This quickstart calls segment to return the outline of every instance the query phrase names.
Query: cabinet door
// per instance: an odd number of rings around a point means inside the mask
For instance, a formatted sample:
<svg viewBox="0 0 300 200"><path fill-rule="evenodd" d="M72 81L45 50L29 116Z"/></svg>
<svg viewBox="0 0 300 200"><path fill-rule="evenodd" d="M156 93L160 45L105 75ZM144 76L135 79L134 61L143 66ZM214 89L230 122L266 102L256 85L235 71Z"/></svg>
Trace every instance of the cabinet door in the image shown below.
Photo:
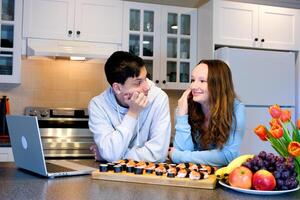
<svg viewBox="0 0 300 200"><path fill-rule="evenodd" d="M124 2L124 19L123 26L124 24L123 33L124 34L123 41L123 49L128 51L143 58L146 64L148 75L147 75L149 79L153 80L156 84L160 84L160 70L160 22L160 5L138 3L128 2Z"/></svg>
<svg viewBox="0 0 300 200"><path fill-rule="evenodd" d="M123 6L123 2L118 0L76 0L75 22L74 37L76 40L87 41L101 42L116 43L121 43L122 37L122 23L123 11L122 13Z"/></svg>
<svg viewBox="0 0 300 200"><path fill-rule="evenodd" d="M22 21L21 23L22 11L22 1L14 0L0 0L0 8L1 13L0 28L1 37L0 46L0 83L20 83L21 55L21 29Z"/></svg>
<svg viewBox="0 0 300 200"><path fill-rule="evenodd" d="M295 9L283 8L268 6L260 6L259 31L259 37L261 41L260 46L262 48L280 49L287 50L297 50L297 46L296 39L300 36L296 34L297 29L296 25L299 25L299 11Z"/></svg>
<svg viewBox="0 0 300 200"><path fill-rule="evenodd" d="M229 45L250 47L257 46L258 40L258 6L253 4L240 3L236 2L224 1L217 1L214 7L215 11L214 12L214 43L221 45Z"/></svg>
<svg viewBox="0 0 300 200"><path fill-rule="evenodd" d="M190 80L190 75L192 68L194 68L196 64L196 26L197 22L196 15L196 10L191 8L186 8L166 6L162 6L162 12L161 20L162 18L161 51L161 79L163 84L159 85L163 88L168 89L185 89L188 87Z"/></svg>
<svg viewBox="0 0 300 200"><path fill-rule="evenodd" d="M23 36L26 37L42 38L51 39L58 39L69 40L73 38L74 32L74 8L75 1L73 0L25 0L24 3L24 15Z"/></svg>
<svg viewBox="0 0 300 200"><path fill-rule="evenodd" d="M0 147L0 162L10 162L14 161L12 150L12 148L10 147Z"/></svg>

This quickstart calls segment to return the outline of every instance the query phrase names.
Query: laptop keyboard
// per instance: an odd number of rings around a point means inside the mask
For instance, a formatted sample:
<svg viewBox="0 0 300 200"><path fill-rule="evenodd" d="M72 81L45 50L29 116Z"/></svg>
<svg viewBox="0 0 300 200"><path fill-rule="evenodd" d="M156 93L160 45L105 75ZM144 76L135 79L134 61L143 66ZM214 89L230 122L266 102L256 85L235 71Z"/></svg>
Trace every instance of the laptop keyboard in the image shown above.
<svg viewBox="0 0 300 200"><path fill-rule="evenodd" d="M50 173L61 172L65 172L76 171L76 170L65 167L59 165L51 164L53 163L48 163L46 162L47 171Z"/></svg>

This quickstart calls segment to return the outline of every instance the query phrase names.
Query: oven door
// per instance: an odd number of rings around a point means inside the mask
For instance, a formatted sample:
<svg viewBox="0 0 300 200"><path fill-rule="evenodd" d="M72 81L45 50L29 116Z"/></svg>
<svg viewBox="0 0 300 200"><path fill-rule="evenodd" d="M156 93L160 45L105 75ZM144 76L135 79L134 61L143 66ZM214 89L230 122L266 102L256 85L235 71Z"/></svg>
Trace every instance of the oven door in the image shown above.
<svg viewBox="0 0 300 200"><path fill-rule="evenodd" d="M55 118L57 119L38 120L40 129L41 136L45 157L60 157L67 158L65 157L76 158L88 158L95 156L90 152L89 148L93 143L93 137L92 133L88 130L88 119L79 119Z"/></svg>

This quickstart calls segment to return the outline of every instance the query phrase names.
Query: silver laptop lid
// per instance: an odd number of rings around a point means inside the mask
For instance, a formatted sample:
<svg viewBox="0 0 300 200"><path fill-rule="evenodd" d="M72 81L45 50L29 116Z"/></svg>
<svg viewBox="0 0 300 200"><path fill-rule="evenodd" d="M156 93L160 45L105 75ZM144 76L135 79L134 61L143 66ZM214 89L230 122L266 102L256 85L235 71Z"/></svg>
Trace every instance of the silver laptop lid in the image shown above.
<svg viewBox="0 0 300 200"><path fill-rule="evenodd" d="M11 143L15 162L17 167L21 168L37 173L41 175L47 176L47 172L46 169L44 156L40 134L39 129L37 118L33 116L27 116L7 115L7 121L10 138Z"/></svg>

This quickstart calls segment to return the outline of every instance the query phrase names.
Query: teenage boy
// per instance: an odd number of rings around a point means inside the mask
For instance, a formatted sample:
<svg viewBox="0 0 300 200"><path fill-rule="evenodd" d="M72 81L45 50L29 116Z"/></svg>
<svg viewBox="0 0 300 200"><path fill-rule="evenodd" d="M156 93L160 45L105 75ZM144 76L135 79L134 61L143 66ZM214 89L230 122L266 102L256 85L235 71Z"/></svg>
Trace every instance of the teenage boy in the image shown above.
<svg viewBox="0 0 300 200"><path fill-rule="evenodd" d="M105 64L105 72L107 80L111 87L92 99L89 104L89 127L94 136L95 148L92 148L98 159L111 162L121 159L132 159L138 161L161 162L166 160L170 139L171 128L170 127L170 120L169 103L167 94L159 88L155 86L153 82L146 78L147 72L144 61L139 57L124 51L117 51L110 56Z"/></svg>

